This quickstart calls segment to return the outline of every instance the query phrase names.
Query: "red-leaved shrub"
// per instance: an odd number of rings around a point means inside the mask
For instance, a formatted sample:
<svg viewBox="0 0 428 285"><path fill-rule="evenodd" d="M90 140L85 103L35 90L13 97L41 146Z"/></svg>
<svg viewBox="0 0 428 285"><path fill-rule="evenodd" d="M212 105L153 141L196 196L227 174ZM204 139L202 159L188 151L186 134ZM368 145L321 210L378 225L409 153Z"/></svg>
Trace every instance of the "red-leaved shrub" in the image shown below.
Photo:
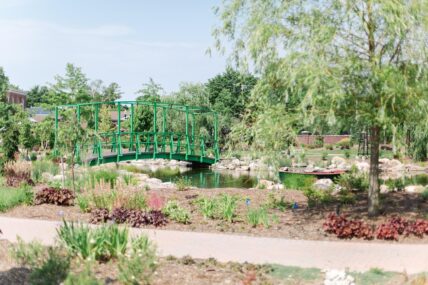
<svg viewBox="0 0 428 285"><path fill-rule="evenodd" d="M373 232L372 228L365 222L361 220L349 220L343 215L337 215L334 213L330 213L327 218L323 225L323 229L328 233L335 234L338 238L347 239L356 238L373 239Z"/></svg>
<svg viewBox="0 0 428 285"><path fill-rule="evenodd" d="M51 187L49 188L45 188L36 193L35 202L36 205L45 204L52 204L66 206L70 206L74 205L75 194L70 190L68 189L60 189Z"/></svg>
<svg viewBox="0 0 428 285"><path fill-rule="evenodd" d="M153 210L160 210L164 207L165 203L165 199L161 197L156 193L151 193L149 198L148 201L148 207Z"/></svg>

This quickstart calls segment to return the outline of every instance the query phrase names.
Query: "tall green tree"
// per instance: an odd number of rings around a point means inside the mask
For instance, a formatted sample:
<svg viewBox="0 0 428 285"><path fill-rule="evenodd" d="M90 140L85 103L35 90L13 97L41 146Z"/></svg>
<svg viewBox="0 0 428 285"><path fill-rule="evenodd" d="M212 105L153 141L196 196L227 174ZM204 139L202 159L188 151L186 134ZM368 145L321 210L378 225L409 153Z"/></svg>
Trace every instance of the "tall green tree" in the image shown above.
<svg viewBox="0 0 428 285"><path fill-rule="evenodd" d="M9 80L7 76L6 76L2 67L0 67L0 102L7 103L7 91L9 87Z"/></svg>
<svg viewBox="0 0 428 285"><path fill-rule="evenodd" d="M36 85L27 92L27 106L30 107L36 106L44 103L48 103L49 101L49 90L46 86L42 86Z"/></svg>
<svg viewBox="0 0 428 285"><path fill-rule="evenodd" d="M50 85L49 96L49 104L54 105L58 105L76 103L82 103L91 101L91 94L89 84L89 80L80 67L78 67L70 63L66 64L66 71L64 76L57 75L55 78L55 83Z"/></svg>
<svg viewBox="0 0 428 285"><path fill-rule="evenodd" d="M350 125L355 123L367 126L370 131L371 154L369 175L368 208L369 215L377 215L379 210L379 146L381 138L381 131L406 121L414 114L422 114L427 112L427 60L428 26L427 22L428 4L426 0L403 0L385 1L363 0L329 0L325 1L295 0L286 1L274 0L225 0L217 12L222 24L214 30L217 48L223 49L222 42L232 40L232 55L243 69L250 66L267 78L272 77L280 78L281 84L286 87L287 96L303 95L303 99L299 105L303 120L308 126L317 122L316 118L322 118L332 126L340 120Z"/></svg>
<svg viewBox="0 0 428 285"><path fill-rule="evenodd" d="M134 130L138 132L149 131L153 129L153 120L154 112L152 106L147 106L141 105L136 108L136 113L134 126ZM156 83L151 77L148 83L143 84L142 88L135 93L139 94L136 100L138 101L159 102L161 101L161 96L163 96L165 92L161 85Z"/></svg>

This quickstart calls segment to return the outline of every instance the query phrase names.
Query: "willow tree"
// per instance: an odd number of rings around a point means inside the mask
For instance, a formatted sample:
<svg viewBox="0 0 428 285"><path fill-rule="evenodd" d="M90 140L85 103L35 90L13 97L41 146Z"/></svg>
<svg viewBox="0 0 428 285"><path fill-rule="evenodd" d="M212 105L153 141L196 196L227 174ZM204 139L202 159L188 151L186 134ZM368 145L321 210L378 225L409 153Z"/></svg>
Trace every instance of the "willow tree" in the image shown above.
<svg viewBox="0 0 428 285"><path fill-rule="evenodd" d="M214 31L217 49L227 51L226 47L231 47L231 57L243 68L250 67L263 76L279 78L286 89L287 97L304 94L298 108L307 126L316 123L320 118L332 125L339 123L366 125L370 131L371 154L369 175L370 185L368 195L368 207L369 215L377 215L379 208L379 147L381 131L409 119L409 115L417 113L425 114L427 105L426 53L428 41L427 32L428 0L328 0L324 1L296 0L224 0L222 5L216 12L222 22Z"/></svg>

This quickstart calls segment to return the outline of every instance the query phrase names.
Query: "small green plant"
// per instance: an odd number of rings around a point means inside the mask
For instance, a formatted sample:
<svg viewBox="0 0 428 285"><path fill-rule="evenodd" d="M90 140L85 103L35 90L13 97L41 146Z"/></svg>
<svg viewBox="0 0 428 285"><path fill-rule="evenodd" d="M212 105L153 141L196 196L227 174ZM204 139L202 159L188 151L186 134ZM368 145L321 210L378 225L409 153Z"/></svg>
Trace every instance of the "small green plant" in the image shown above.
<svg viewBox="0 0 428 285"><path fill-rule="evenodd" d="M35 161L37 160L37 153L33 152L30 154L30 160L34 162Z"/></svg>
<svg viewBox="0 0 428 285"><path fill-rule="evenodd" d="M177 201L168 201L168 202L162 211L165 215L171 219L176 221L179 223L186 224L190 223L190 213L183 208L178 205Z"/></svg>
<svg viewBox="0 0 428 285"><path fill-rule="evenodd" d="M122 176L125 183L125 185L130 186L128 185L133 185L133 186L137 185L138 181L132 174L126 174Z"/></svg>
<svg viewBox="0 0 428 285"><path fill-rule="evenodd" d="M41 266L33 268L29 278L30 284L39 285L54 285L61 284L62 282L67 276L70 269L70 258L62 253L60 251L58 248L48 248L48 255L46 260Z"/></svg>
<svg viewBox="0 0 428 285"><path fill-rule="evenodd" d="M266 208L271 209L275 209L279 210L283 212L284 211L288 208L291 208L291 203L285 201L285 197L283 195L279 200L273 193L269 193L267 202L265 204Z"/></svg>
<svg viewBox="0 0 428 285"><path fill-rule="evenodd" d="M303 191L304 194L307 198L308 202L308 206L311 207L317 206L325 204L332 202L333 198L331 194L331 191L327 190L319 190L312 188L314 187L309 187Z"/></svg>
<svg viewBox="0 0 428 285"><path fill-rule="evenodd" d="M111 211L113 208L114 201L115 201L117 196L117 192L115 191L110 191L112 192L107 192L99 194L94 194L91 196L91 200L93 204L94 208L102 208L107 209Z"/></svg>
<svg viewBox="0 0 428 285"><path fill-rule="evenodd" d="M316 176L304 174L287 173L282 177L281 178L282 180L285 188L290 189L302 190L306 188L310 187L315 183L317 179Z"/></svg>
<svg viewBox="0 0 428 285"><path fill-rule="evenodd" d="M86 213L90 212L91 208L90 207L90 200L88 196L82 195L78 195L76 198L76 200L80 210L84 213Z"/></svg>
<svg viewBox="0 0 428 285"><path fill-rule="evenodd" d="M199 207L200 211L201 211L204 218L208 218L212 219L216 218L217 203L216 202L214 199L205 198L200 198L202 199L198 199L196 202Z"/></svg>
<svg viewBox="0 0 428 285"><path fill-rule="evenodd" d="M104 182L109 184L112 189L116 186L119 175L118 172L110 169L100 169L102 170L93 171L89 173L89 180L91 184L92 188L94 188L97 183Z"/></svg>
<svg viewBox="0 0 428 285"><path fill-rule="evenodd" d="M17 239L17 244L11 249L10 253L12 258L21 266L32 268L39 266L43 263L46 257L46 253L45 249L40 242L34 241L30 243L25 243L19 236Z"/></svg>
<svg viewBox="0 0 428 285"><path fill-rule="evenodd" d="M64 285L82 285L80 284L89 285L99 285L103 284L99 281L97 279L93 274L90 268L89 264L85 266L84 270L75 274L69 273L65 281L64 280Z"/></svg>
<svg viewBox="0 0 428 285"><path fill-rule="evenodd" d="M354 168L352 168L350 172L342 174L337 178L335 182L340 186L348 191L366 191L368 188L369 184L368 177L366 174L358 172L359 171Z"/></svg>
<svg viewBox="0 0 428 285"><path fill-rule="evenodd" d="M327 161L328 159L328 152L325 151L323 152L322 153L321 159L324 161Z"/></svg>
<svg viewBox="0 0 428 285"><path fill-rule="evenodd" d="M425 188L423 192L421 193L421 197L423 200L424 201L428 201L428 188Z"/></svg>
<svg viewBox="0 0 428 285"><path fill-rule="evenodd" d="M81 258L85 260L89 258L97 260L109 260L125 253L128 239L128 232L127 228L121 229L116 225L104 225L96 229L93 229L81 224L67 223L65 220L63 224L57 231L60 239L69 251L71 255L79 256Z"/></svg>
<svg viewBox="0 0 428 285"><path fill-rule="evenodd" d="M233 218L235 217L235 212L238 198L234 196L224 194L219 198L218 202L221 218L229 222L233 222Z"/></svg>
<svg viewBox="0 0 428 285"><path fill-rule="evenodd" d="M351 156L351 152L349 150L345 150L344 153L345 158L349 159Z"/></svg>
<svg viewBox="0 0 428 285"><path fill-rule="evenodd" d="M183 191L187 190L191 187L191 183L189 179L187 179L184 177L180 177L180 178L176 180L175 184L176 184L178 192L179 191Z"/></svg>
<svg viewBox="0 0 428 285"><path fill-rule="evenodd" d="M352 145L351 142L350 138L343 138L343 139L339 141L336 145L338 148L343 149L350 149Z"/></svg>
<svg viewBox="0 0 428 285"><path fill-rule="evenodd" d="M146 236L141 236L131 241L131 250L129 254L120 256L118 265L119 275L119 279L122 284L129 285L137 285L142 284L146 285L151 284L151 279L153 274L157 267L156 256L156 248L149 240Z"/></svg>
<svg viewBox="0 0 428 285"><path fill-rule="evenodd" d="M140 191L138 192L136 192L130 195L123 206L128 209L142 210L147 208L147 199L144 193Z"/></svg>
<svg viewBox="0 0 428 285"><path fill-rule="evenodd" d="M249 224L253 227L258 227L256 226L262 225L267 228L270 226L269 219L267 211L264 207L261 207L257 209L249 209L247 215L247 220Z"/></svg>

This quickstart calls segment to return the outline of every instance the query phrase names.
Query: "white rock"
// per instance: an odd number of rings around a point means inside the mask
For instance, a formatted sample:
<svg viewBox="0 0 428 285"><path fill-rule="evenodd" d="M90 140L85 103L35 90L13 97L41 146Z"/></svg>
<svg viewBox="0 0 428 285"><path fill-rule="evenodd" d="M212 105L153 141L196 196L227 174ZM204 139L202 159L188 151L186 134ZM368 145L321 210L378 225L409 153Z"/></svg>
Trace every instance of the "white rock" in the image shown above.
<svg viewBox="0 0 428 285"><path fill-rule="evenodd" d="M47 182L53 180L53 176L54 177L51 173L45 172L43 174L42 172L42 177L43 181Z"/></svg>
<svg viewBox="0 0 428 285"><path fill-rule="evenodd" d="M59 175L56 175L52 177L52 180L55 181L62 181L63 177L60 173Z"/></svg>
<svg viewBox="0 0 428 285"><path fill-rule="evenodd" d="M383 184L380 186L380 193L384 194L389 192L389 189L387 185Z"/></svg>
<svg viewBox="0 0 428 285"><path fill-rule="evenodd" d="M324 285L355 285L355 281L353 277L349 275L347 275L345 271L339 270L330 270L326 272L325 276Z"/></svg>
<svg viewBox="0 0 428 285"><path fill-rule="evenodd" d="M332 185L334 184L332 180L328 178L324 179L320 179L318 180L313 184L314 188L318 189L319 190L327 190L331 189Z"/></svg>
<svg viewBox="0 0 428 285"><path fill-rule="evenodd" d="M341 157L336 156L332 158L331 163L337 165L345 164L347 163L346 159Z"/></svg>
<svg viewBox="0 0 428 285"><path fill-rule="evenodd" d="M421 185L410 185L405 187L405 192L410 193L422 193L425 189L425 187Z"/></svg>
<svg viewBox="0 0 428 285"><path fill-rule="evenodd" d="M275 184L273 181L262 179L260 179L258 184L261 185L265 186L267 189L271 189Z"/></svg>
<svg viewBox="0 0 428 285"><path fill-rule="evenodd" d="M355 165L360 172L369 172L370 167L369 163L365 161L360 161L362 162L356 162Z"/></svg>
<svg viewBox="0 0 428 285"><path fill-rule="evenodd" d="M162 180L155 178L148 178L147 180L146 178L146 183L153 184L161 184L162 182Z"/></svg>

